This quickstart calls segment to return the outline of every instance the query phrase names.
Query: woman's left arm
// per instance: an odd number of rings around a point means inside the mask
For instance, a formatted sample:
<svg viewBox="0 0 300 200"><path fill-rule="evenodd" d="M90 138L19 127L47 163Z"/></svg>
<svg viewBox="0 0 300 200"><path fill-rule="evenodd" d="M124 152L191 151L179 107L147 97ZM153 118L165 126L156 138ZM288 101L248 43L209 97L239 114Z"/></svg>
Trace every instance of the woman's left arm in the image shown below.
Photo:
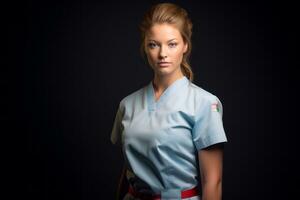
<svg viewBox="0 0 300 200"><path fill-rule="evenodd" d="M201 178L202 192L202 200L221 200L222 198L222 178L223 156L223 144L219 143L200 150L198 151L199 165Z"/></svg>

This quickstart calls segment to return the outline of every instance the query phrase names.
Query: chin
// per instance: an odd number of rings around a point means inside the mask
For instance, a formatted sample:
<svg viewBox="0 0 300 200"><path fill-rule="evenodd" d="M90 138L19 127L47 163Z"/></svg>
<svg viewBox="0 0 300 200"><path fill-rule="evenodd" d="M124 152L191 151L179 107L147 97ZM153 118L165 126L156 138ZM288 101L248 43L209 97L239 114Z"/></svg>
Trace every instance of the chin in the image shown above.
<svg viewBox="0 0 300 200"><path fill-rule="evenodd" d="M156 70L156 73L160 75L166 76L167 75L171 75L174 71L175 70L164 68L160 68Z"/></svg>

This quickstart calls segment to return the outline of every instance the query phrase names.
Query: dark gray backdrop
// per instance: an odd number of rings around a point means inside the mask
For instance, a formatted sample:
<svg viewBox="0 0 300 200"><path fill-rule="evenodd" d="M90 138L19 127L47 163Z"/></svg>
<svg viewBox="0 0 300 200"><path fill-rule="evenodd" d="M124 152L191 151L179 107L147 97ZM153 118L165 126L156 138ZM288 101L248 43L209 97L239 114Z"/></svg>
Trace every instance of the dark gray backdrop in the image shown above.
<svg viewBox="0 0 300 200"><path fill-rule="evenodd" d="M116 189L122 163L121 151L110 143L110 133L118 103L122 98L147 84L152 79L152 72L139 55L139 38L138 25L144 12L151 4L159 1L142 1L135 3L106 3L98 1L27 1L14 7L15 15L11 15L13 35L17 37L11 43L16 47L13 52L19 57L12 61L18 65L16 86L18 103L14 109L17 113L17 130L27 134L26 160L26 194L33 199L81 199L86 200L113 199ZM293 64L288 57L291 55L292 17L291 5L276 4L270 1L226 2L214 1L173 1L187 9L194 24L192 44L191 64L195 74L195 84L218 96L223 104L224 111L223 120L229 143L225 146L223 192L223 200L273 199L290 195L286 178L289 173L286 135L291 132L288 111L294 108L291 86L289 80L288 68Z"/></svg>

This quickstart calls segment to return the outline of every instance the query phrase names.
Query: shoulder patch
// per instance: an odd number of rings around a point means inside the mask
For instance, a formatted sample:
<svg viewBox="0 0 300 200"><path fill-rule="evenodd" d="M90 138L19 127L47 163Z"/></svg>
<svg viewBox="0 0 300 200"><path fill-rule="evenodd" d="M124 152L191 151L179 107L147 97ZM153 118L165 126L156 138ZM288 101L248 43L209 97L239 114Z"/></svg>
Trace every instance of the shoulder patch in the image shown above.
<svg viewBox="0 0 300 200"><path fill-rule="evenodd" d="M220 109L219 108L218 103L212 103L211 106L211 110L215 112L219 112Z"/></svg>

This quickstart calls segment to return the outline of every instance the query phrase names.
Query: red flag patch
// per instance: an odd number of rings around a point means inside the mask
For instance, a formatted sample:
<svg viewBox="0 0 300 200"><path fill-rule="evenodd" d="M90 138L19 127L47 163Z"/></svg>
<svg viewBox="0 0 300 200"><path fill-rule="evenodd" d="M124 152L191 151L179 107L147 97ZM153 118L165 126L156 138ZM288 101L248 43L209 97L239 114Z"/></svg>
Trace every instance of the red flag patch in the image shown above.
<svg viewBox="0 0 300 200"><path fill-rule="evenodd" d="M219 112L219 110L218 103L213 103L211 106L211 110L214 111Z"/></svg>

